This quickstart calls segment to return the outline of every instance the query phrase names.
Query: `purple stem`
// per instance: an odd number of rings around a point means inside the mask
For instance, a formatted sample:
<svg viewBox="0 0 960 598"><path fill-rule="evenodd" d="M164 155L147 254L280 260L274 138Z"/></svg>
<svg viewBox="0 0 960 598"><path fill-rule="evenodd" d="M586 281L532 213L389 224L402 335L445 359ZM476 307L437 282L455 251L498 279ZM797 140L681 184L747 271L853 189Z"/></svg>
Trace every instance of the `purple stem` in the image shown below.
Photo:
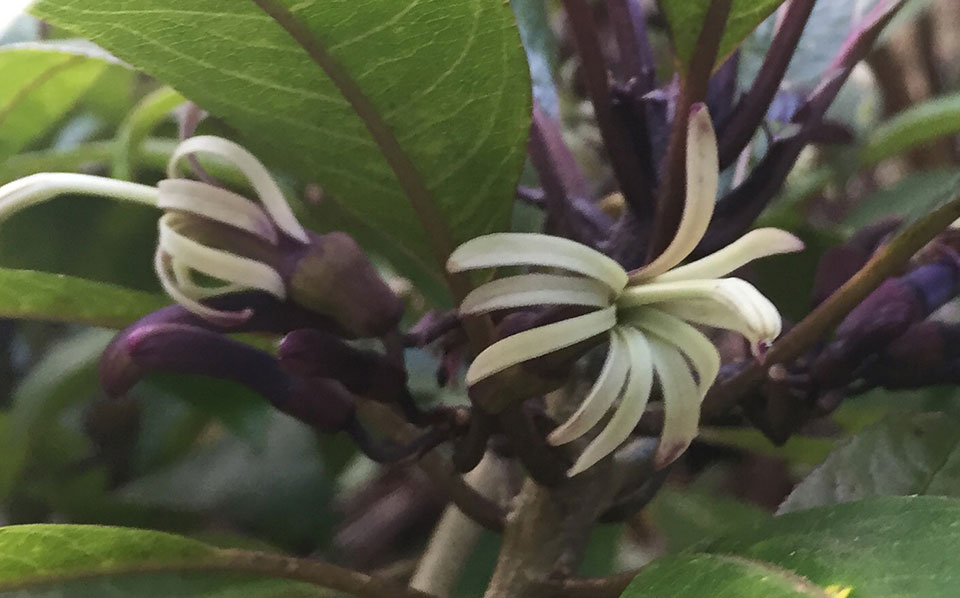
<svg viewBox="0 0 960 598"><path fill-rule="evenodd" d="M610 220L590 198L586 181L573 155L563 140L559 125L535 105L529 143L529 151L531 160L541 179L548 216L546 228L551 232L555 232L591 246L595 247L605 235L611 224Z"/></svg>
<svg viewBox="0 0 960 598"><path fill-rule="evenodd" d="M750 89L740 100L728 120L722 122L718 135L718 145L720 168L722 170L733 164L751 139L765 116L781 84L815 4L817 0L792 0L785 16L773 40L763 63Z"/></svg>
<svg viewBox="0 0 960 598"><path fill-rule="evenodd" d="M601 44L592 13L591 3L584 0L562 0L581 61L581 69L589 96L594 107L597 123L613 169L621 190L627 203L633 211L640 215L652 214L651 182L646 179L637 150L633 145L625 124L616 114L607 65L602 52Z"/></svg>
<svg viewBox="0 0 960 598"><path fill-rule="evenodd" d="M624 80L632 83L635 87L635 92L642 96L655 88L656 59L650 46L647 34L647 22L645 12L639 0L607 0L606 5L619 50L620 60L624 72L622 74Z"/></svg>
<svg viewBox="0 0 960 598"><path fill-rule="evenodd" d="M729 193L719 202L709 230L692 257L701 257L728 245L750 228L755 220L779 191L802 150L814 137L821 126L826 112L857 63L867 55L882 30L904 4L904 0L892 0L876 6L847 39L818 85L790 121L800 126L800 130L792 135L775 140L768 152L743 183Z"/></svg>

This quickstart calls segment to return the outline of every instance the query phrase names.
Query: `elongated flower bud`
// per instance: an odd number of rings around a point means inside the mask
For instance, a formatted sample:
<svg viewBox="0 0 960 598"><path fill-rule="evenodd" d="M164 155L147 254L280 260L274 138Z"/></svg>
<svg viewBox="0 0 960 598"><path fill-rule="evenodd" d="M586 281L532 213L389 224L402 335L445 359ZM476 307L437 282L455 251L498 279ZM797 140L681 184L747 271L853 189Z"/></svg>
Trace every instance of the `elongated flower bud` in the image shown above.
<svg viewBox="0 0 960 598"><path fill-rule="evenodd" d="M142 378L153 371L207 376L234 381L259 394L280 410L297 418L320 431L330 433L340 431L353 421L354 413L354 400L343 386L331 380L311 380L292 375L282 370L276 360L269 354L214 332L183 324L149 324L127 330L111 343L101 362L100 373L104 390L111 396L123 396Z"/></svg>

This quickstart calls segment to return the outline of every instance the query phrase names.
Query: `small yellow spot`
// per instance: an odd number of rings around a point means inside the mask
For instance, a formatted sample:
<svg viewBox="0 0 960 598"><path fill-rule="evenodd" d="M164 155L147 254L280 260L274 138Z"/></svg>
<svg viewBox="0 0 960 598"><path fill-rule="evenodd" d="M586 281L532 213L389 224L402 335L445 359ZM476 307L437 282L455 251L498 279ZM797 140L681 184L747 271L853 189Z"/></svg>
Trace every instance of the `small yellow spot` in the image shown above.
<svg viewBox="0 0 960 598"><path fill-rule="evenodd" d="M848 598L853 590L853 587L851 586L829 585L825 589L826 594L832 598Z"/></svg>

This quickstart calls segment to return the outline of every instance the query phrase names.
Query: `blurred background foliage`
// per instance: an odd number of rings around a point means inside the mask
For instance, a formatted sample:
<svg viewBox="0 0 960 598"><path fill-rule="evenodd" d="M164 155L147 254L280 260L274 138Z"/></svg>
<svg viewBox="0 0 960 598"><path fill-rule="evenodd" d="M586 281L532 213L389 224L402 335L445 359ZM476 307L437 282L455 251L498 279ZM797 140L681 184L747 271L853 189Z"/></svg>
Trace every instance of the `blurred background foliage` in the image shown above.
<svg viewBox="0 0 960 598"><path fill-rule="evenodd" d="M408 574L444 504L416 468L376 468L340 437L320 438L240 388L217 380L157 376L138 386L128 400L105 401L97 388L96 362L111 332L72 325L0 320L0 523L75 522L138 526L180 532L226 546L267 546L401 577ZM821 254L860 227L885 217L921 215L944 196L960 174L960 15L954 0L912 0L844 89L830 116L858 133L854 145L817 147L806 152L781 195L760 222L795 230L806 242L809 250L756 267L758 284L793 320L807 312L815 267ZM0 34L0 184L39 170L72 170L157 181L178 132L170 109L180 103L176 94L90 45L69 40L59 31L24 15ZM831 418L778 448L752 430L707 429L652 507L623 526L600 526L594 535L582 574L599 575L638 564L720 532L770 516L802 476L855 433L869 427L873 446L903 439L896 422L915 417L936 428L957 429L960 396L953 388L905 393L873 392L849 401ZM156 214L91 198L63 197L15 216L0 228L0 266L63 273L140 290L163 301L150 264L155 242ZM537 97L548 112L562 116L566 139L603 194L607 173L588 102L577 79L578 66L559 10L551 2L513 0L530 60ZM790 118L793 97L813 86L845 35L873 3L860 0L820 1L769 118L774 128ZM458 392L437 389L435 356L419 351L410 354L413 385L421 399L455 401ZM488 533L460 584L461 596L477 596L492 569L499 539ZM771 40L775 16L750 35L741 52L740 84L749 84ZM663 58L662 72L671 72L664 20L654 18L652 39ZM951 437L936 434L922 449L931 459L952 457ZM536 229L539 212L519 203L513 217L517 229ZM791 496L789 504L823 504L829 497L804 498L796 492L816 493L809 481ZM305 197L318 191L290 174L284 182ZM959 494L960 478L940 480L939 493ZM414 315L428 303L413 290L407 297ZM956 304L946 306L940 317L960 319ZM907 485L896 492L921 493L930 487ZM214 120L204 124L205 130L230 133ZM755 154L761 156L766 139L760 134L754 142ZM934 423L918 415L928 410L942 413ZM848 445L848 459L868 458Z"/></svg>

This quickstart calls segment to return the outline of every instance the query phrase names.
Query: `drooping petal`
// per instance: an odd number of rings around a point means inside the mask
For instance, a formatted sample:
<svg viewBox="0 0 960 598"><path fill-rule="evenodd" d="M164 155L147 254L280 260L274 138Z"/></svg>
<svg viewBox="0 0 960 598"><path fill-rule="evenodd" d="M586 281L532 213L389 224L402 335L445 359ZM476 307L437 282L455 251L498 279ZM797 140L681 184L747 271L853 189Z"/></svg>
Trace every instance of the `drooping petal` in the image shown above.
<svg viewBox="0 0 960 598"><path fill-rule="evenodd" d="M682 299L653 304L656 308L686 321L711 327L734 331L740 334L753 344L766 340L772 340L767 334L756 326L756 318L749 318L744 315L742 310L732 308L728 303L709 299Z"/></svg>
<svg viewBox="0 0 960 598"><path fill-rule="evenodd" d="M242 285L234 284L228 284L212 286L198 285L194 279L194 271L188 266L182 262L172 259L170 265L174 278L179 289L188 296L199 300L240 291L246 289Z"/></svg>
<svg viewBox="0 0 960 598"><path fill-rule="evenodd" d="M264 165L251 153L236 143L222 138L211 136L196 136L183 141L175 150L169 161L167 170L169 178L180 178L179 163L185 157L192 154L206 154L213 155L225 160L243 173L257 194L265 209L279 228L293 238L304 243L310 242L306 232L297 220L278 185Z"/></svg>
<svg viewBox="0 0 960 598"><path fill-rule="evenodd" d="M466 382L469 387L486 378L517 364L533 359L576 344L613 328L616 323L616 307L610 307L605 309L524 331L505 338L488 347L474 359L466 375Z"/></svg>
<svg viewBox="0 0 960 598"><path fill-rule="evenodd" d="M286 298L286 289L280 274L268 265L255 260L203 245L177 232L174 225L176 214L166 214L160 220L159 248L168 254L176 261L192 269L230 284L236 284L246 288L263 290L281 299Z"/></svg>
<svg viewBox="0 0 960 598"><path fill-rule="evenodd" d="M449 272L459 272L478 269L508 266L528 266L558 268L584 275L606 284L613 293L619 293L627 283L627 274L618 263L605 255L577 242L554 236L531 233L495 233L472 239L461 245L449 256L446 267Z"/></svg>
<svg viewBox="0 0 960 598"><path fill-rule="evenodd" d="M736 241L724 248L699 260L671 270L655 278L650 282L665 282L681 280L719 278L727 275L754 260L774 255L801 251L804 247L803 242L792 234L777 228L761 228L749 232Z"/></svg>
<svg viewBox="0 0 960 598"><path fill-rule="evenodd" d="M620 395L630 370L630 356L624 339L619 330L614 329L611 335L609 348L601 371L595 383L575 413L562 424L551 432L547 439L550 444L557 446L573 441L594 427L604 416Z"/></svg>
<svg viewBox="0 0 960 598"><path fill-rule="evenodd" d="M218 326L229 328L238 326L248 321L253 316L253 310L249 308L237 311L217 309L205 305L182 290L178 284L175 276L170 273L174 268L172 258L159 247L154 256L154 267L159 280L166 293L180 305L192 313Z"/></svg>
<svg viewBox="0 0 960 598"><path fill-rule="evenodd" d="M265 212L250 200L231 191L201 182L185 179L167 179L159 182L158 186L159 192L158 207L165 210L175 210L195 214L248 232L274 245L278 243L277 233L272 222Z"/></svg>
<svg viewBox="0 0 960 598"><path fill-rule="evenodd" d="M782 322L776 307L754 287L745 281L735 278L705 280L687 280L672 282L659 282L628 288L618 300L618 305L623 309L656 304L657 308L683 317L682 313L673 313L671 306L677 304L684 313L691 312L694 317L684 318L694 322L735 330L742 333L753 342L774 339L780 334ZM716 308L695 315L704 305L717 304ZM691 309L691 305L698 309Z"/></svg>
<svg viewBox="0 0 960 598"><path fill-rule="evenodd" d="M141 204L153 207L157 206L158 192L154 187L97 176L69 173L41 173L18 179L0 187L0 221L5 220L15 213L33 205L39 204L58 196L68 194L89 195Z"/></svg>
<svg viewBox="0 0 960 598"><path fill-rule="evenodd" d="M459 309L461 314L470 314L483 313L500 309L540 305L573 305L595 307L608 307L611 301L610 289L605 285L592 279L571 276L535 273L498 279L480 286L470 293L463 301Z"/></svg>
<svg viewBox="0 0 960 598"><path fill-rule="evenodd" d="M654 462L657 470L667 466L683 453L695 437L698 431L701 396L687 364L679 351L667 343L655 338L649 338L653 360L661 386L664 404L664 428Z"/></svg>
<svg viewBox="0 0 960 598"><path fill-rule="evenodd" d="M640 331L630 328L622 328L617 331L622 334L627 346L630 363L630 375L620 403L611 419L600 433L586 448L568 472L568 476L572 477L592 466L619 447L630 435L642 416L648 402L653 380L653 363L651 357L651 348L646 337Z"/></svg>
<svg viewBox="0 0 960 598"><path fill-rule="evenodd" d="M647 307L635 310L627 316L626 322L654 335L660 340L673 345L688 357L698 375L701 396L705 395L719 373L721 360L719 353L711 341L697 329L678 318L656 309Z"/></svg>
<svg viewBox="0 0 960 598"><path fill-rule="evenodd" d="M648 264L630 275L632 281L648 280L671 269L693 252L707 230L715 205L719 179L717 146L716 139L709 113L704 104L695 104L691 110L687 132L686 159L686 194L683 212L676 235L663 253Z"/></svg>

